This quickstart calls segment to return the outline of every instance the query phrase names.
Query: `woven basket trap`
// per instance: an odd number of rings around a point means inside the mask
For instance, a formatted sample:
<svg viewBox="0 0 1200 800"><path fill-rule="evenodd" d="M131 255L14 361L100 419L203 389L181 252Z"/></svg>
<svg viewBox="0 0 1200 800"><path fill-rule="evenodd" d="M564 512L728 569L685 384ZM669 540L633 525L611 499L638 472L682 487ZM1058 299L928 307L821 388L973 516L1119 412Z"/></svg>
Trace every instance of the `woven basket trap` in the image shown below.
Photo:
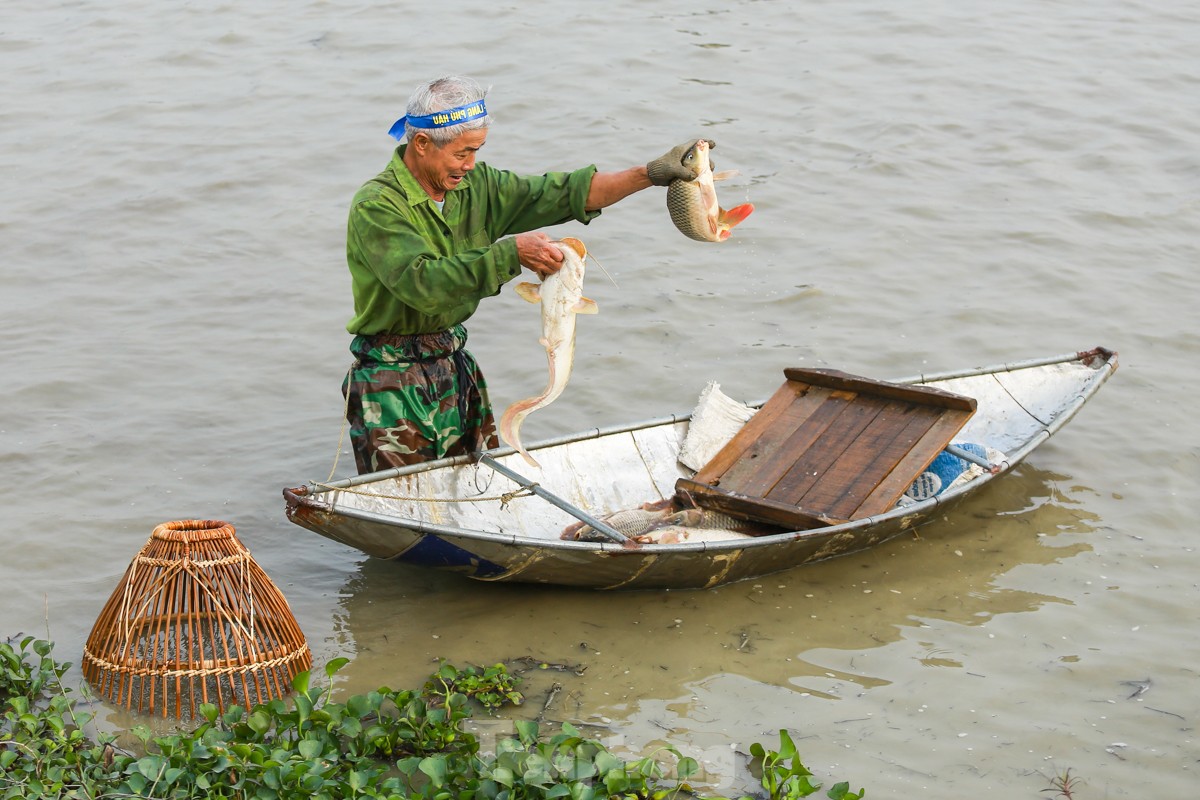
<svg viewBox="0 0 1200 800"><path fill-rule="evenodd" d="M193 718L200 703L212 703L222 710L236 703L246 708L287 694L295 675L311 667L311 651L282 593L253 559L248 549L236 538L233 526L221 521L188 520L160 524L133 560L100 614L85 645L82 662L82 673L100 695L119 705L141 712Z"/></svg>

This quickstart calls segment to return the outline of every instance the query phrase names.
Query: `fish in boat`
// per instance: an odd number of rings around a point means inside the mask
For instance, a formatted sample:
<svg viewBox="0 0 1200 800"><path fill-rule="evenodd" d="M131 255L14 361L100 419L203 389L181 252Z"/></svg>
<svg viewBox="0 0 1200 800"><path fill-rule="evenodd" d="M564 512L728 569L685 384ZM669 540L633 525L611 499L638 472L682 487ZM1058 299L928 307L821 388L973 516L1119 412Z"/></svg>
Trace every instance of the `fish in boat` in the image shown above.
<svg viewBox="0 0 1200 800"><path fill-rule="evenodd" d="M528 302L540 304L542 331L540 342L546 350L549 374L547 386L539 395L515 402L504 411L499 424L499 437L522 455L528 464L537 467L538 463L522 446L519 434L521 425L527 415L548 405L560 396L570 377L573 365L577 314L594 314L598 312L596 302L582 295L587 249L579 239L565 237L556 243L564 257L562 267L538 284L524 281L515 287L517 294Z"/></svg>
<svg viewBox="0 0 1200 800"><path fill-rule="evenodd" d="M700 139L687 151L682 160L683 165L689 169L694 177L689 180L676 179L668 186L666 203L673 223L686 236L697 241L720 242L730 238L732 228L747 218L755 209L751 203L742 204L727 210L721 208L717 199L714 181L723 180L739 174L735 169L714 174L709 156L710 146L708 140Z"/></svg>
<svg viewBox="0 0 1200 800"><path fill-rule="evenodd" d="M590 430L530 445L544 467L536 485L509 467L521 467L520 455L509 447L283 490L289 521L377 558L449 571L486 582L516 582L600 589L702 589L754 578L858 552L943 519L975 493L1003 478L1078 414L1117 369L1117 353L1101 347L1078 352L894 379L898 387L924 388L970 399L976 408L955 436L988 452L991 468L974 470L972 476L937 493L862 516L810 526L772 527L770 532L750 531L741 519L732 535L694 528L672 510L680 484L694 483L721 454L697 470L678 461L694 415L685 413ZM581 536L578 524L585 516L614 524L651 502L671 528L650 531L671 534L647 543ZM772 411L767 401L746 425Z"/></svg>

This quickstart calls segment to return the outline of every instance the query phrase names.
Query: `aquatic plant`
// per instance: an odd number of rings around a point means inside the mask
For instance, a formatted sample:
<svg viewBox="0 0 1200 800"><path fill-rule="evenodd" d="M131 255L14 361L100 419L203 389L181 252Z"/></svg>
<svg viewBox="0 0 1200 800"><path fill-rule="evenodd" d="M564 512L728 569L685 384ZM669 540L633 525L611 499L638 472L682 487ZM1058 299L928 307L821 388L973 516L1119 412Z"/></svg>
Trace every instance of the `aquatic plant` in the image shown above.
<svg viewBox="0 0 1200 800"><path fill-rule="evenodd" d="M516 687L521 679L510 674L505 664L497 664L486 668L469 666L461 670L443 661L439 669L426 682L424 688L426 692L447 697L454 693L460 693L476 701L486 709L493 711L506 704L521 705L525 699Z"/></svg>
<svg viewBox="0 0 1200 800"><path fill-rule="evenodd" d="M1056 792L1054 797L1066 800L1073 800L1075 790L1082 781L1072 774L1072 770L1068 767L1064 772L1055 775L1049 779L1050 787L1041 791L1046 792Z"/></svg>
<svg viewBox="0 0 1200 800"><path fill-rule="evenodd" d="M244 708L232 705L222 714L211 704L202 705L195 728L163 735L141 724L131 729L135 752L124 749L111 734L89 738L84 731L92 716L81 712L59 681L70 665L54 661L51 643L31 638L0 645L0 798L225 798L241 800L336 800L342 798L392 798L408 800L668 800L678 795L699 796L686 781L699 771L698 763L669 745L644 758L626 761L567 722L548 735L534 721L514 721L515 735L497 741L494 754L481 754L477 738L463 727L475 704L491 710L524 700L504 665L462 669L443 663L420 691L380 689L336 702L326 688L312 686L308 671L295 677L293 697ZM768 800L792 800L818 791L786 731L780 731L780 751L751 747ZM856 800L864 795L839 782L825 794L833 800ZM324 667L329 681L348 661L339 657ZM659 759L674 759L672 771Z"/></svg>
<svg viewBox="0 0 1200 800"><path fill-rule="evenodd" d="M0 702L15 696L38 697L45 692L57 690L59 679L68 666L57 664L51 656L52 643L29 636L24 636L17 647L13 647L11 638L0 645ZM37 657L34 663L26 662L31 654Z"/></svg>
<svg viewBox="0 0 1200 800"><path fill-rule="evenodd" d="M761 774L760 781L770 800L791 800L812 795L822 787L820 783L815 784L809 779L814 776L803 764L788 731L782 728L779 732L780 748L777 752L766 750L761 743L754 743L749 750ZM861 789L856 793L851 791L848 782L838 782L825 793L832 800L858 800L865 795L865 789Z"/></svg>

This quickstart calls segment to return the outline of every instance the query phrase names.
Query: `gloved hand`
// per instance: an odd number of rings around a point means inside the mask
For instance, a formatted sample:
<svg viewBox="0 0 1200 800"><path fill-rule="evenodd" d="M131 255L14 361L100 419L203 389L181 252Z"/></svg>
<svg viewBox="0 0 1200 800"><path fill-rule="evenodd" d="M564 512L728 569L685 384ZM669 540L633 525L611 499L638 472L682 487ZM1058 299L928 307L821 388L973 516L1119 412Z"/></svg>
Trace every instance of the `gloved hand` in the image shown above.
<svg viewBox="0 0 1200 800"><path fill-rule="evenodd" d="M695 176L681 163L684 157L694 144L696 140L690 140L673 148L661 157L647 163L646 167L649 179L654 186L667 186L675 179L692 180ZM715 148L716 144L713 140L708 140L710 149Z"/></svg>

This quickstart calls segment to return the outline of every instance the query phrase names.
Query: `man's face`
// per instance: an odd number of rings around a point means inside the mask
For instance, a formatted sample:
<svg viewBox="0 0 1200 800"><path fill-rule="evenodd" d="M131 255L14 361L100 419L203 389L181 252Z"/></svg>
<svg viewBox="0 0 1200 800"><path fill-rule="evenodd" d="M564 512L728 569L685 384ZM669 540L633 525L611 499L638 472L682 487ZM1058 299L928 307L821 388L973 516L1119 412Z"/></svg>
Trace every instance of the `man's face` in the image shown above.
<svg viewBox="0 0 1200 800"><path fill-rule="evenodd" d="M439 147L427 139L418 150L418 168L415 174L418 180L430 195L436 200L444 199L444 193L458 186L466 174L475 167L476 153L484 145L487 135L487 129L480 129L463 133L445 145Z"/></svg>

